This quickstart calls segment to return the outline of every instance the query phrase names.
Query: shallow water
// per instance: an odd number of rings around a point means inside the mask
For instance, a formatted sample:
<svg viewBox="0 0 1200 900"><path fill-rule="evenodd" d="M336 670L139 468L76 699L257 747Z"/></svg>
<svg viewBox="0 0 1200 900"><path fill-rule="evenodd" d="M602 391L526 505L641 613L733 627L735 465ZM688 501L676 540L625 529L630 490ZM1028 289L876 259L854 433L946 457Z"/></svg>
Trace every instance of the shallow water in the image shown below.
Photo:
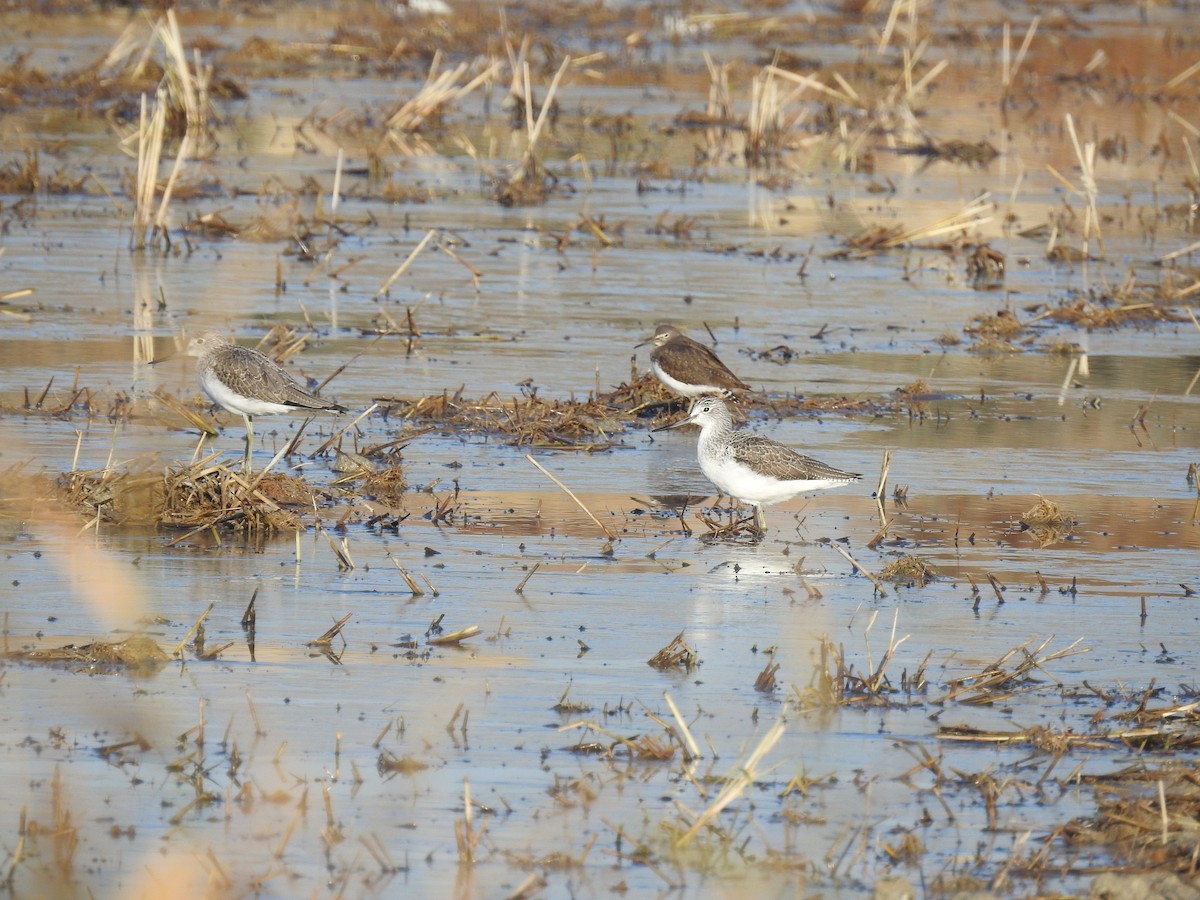
<svg viewBox="0 0 1200 900"><path fill-rule="evenodd" d="M239 225L290 201L311 216L318 198L295 185L314 178L328 210L339 145L350 168L365 163L366 135L296 126L315 110L381 115L418 82L325 57L336 74L256 73L226 57L251 97L226 104L217 153L188 170L211 193L172 204L172 253L127 251L130 162L100 122L17 107L4 120L2 149L14 160L30 140L67 142L42 168L92 169L86 192L5 198L3 289L35 291L0 307L0 463L34 474L107 469L159 472L198 453L197 431L152 396L161 389L203 407L187 357L167 359L183 333L221 327L250 345L276 323L315 334L290 369L319 382L350 361L322 391L359 414L377 400L461 392L469 400L600 395L647 366L642 341L659 320L681 323L769 397L845 398L845 409L783 417L755 411L748 426L865 477L860 484L771 507L763 542L705 541L693 508L711 506L691 431L615 430L615 449L587 454L511 446L506 436L372 414L342 439L346 449L401 440L409 489L396 509L334 487L309 529L259 542L99 524L9 486L0 515L5 650L84 644L142 629L171 652L205 610L203 645L226 650L138 675L8 661L0 671L0 756L11 818L0 830L15 892L39 895L298 894L507 896L544 879L546 895L868 893L879 878L898 874L928 892L987 886L999 893L1080 892L1110 860L1101 850L1062 846L1053 829L1096 810L1098 790L1081 779L1155 758L1115 738L1053 754L1027 745L950 740L942 727L1114 734L1152 684L1154 707L1194 697L1196 494L1197 329L1175 303L1175 321L1095 330L1039 319L1025 353L973 353L964 326L1003 307L1025 321L1072 298L1112 298L1131 271L1144 283L1195 280L1192 256L1157 262L1194 242L1189 223L1162 210L1189 201L1185 122L1198 120L1192 88L1149 96L1193 61L1195 48L1170 42L1183 10L1098 7L1083 24L1046 19L1005 119L995 103L997 17L987 17L989 44L967 48L934 30L933 47L953 63L921 106L919 125L871 134L874 171L847 172L804 143L780 160L787 187L767 189L733 157L691 169L703 133L675 129L674 115L703 108L709 81L700 50L734 61L742 98L758 56L743 33L671 44L655 17L648 63L570 73L548 161L573 189L530 208L505 209L486 197L490 172L520 154L493 92L490 118L473 96L433 140L441 155L389 158L399 183L427 188L429 203L390 203L360 176L345 174L338 211L343 234L324 262L299 262L288 243L183 235L187 219L217 211ZM974 290L962 254L923 240L861 259L826 258L865 224L921 226L951 214L986 189L995 209L976 231L1009 260L1001 290ZM1083 140L1124 137L1126 158L1096 161L1104 258L1058 265L1021 228L1082 215L1083 203L1045 168L1081 183L1062 114L1072 110ZM125 23L121 14L32 18L5 13L44 68L104 55ZM300 18L183 15L184 36L330 43L341 6ZM818 703L823 635L856 674L885 670L888 702ZM996 703L966 703L952 685L1023 648L1040 658L1063 650ZM687 844L676 841L779 721L786 725L745 792ZM1002 156L983 168L893 153L920 134L994 142ZM931 585L877 590L833 545L873 572L909 553L937 568ZM1059 502L1076 524L1070 537L1043 547L1019 522L1042 496ZM820 15L821 56L860 60L878 34ZM307 458L348 416L309 423L299 453L279 465L325 487L331 460ZM377 291L431 228L444 229L463 261L430 249L381 297ZM256 421L255 466L262 468L295 433L298 420ZM635 133L618 150L579 119L629 111ZM663 673L646 662L680 633L701 664ZM1136 102L1118 94L1110 64L1080 75L1099 47L1126 65ZM240 456L241 422L221 412L222 433L203 448ZM460 647L427 644L433 622L445 633L480 626ZM421 337L374 335L411 312ZM886 536L874 492L887 449ZM349 614L328 654L309 643ZM672 164L639 193L637 165ZM433 525L431 511L458 490L450 522ZM525 458L528 453L577 495L587 513ZM1044 844L1054 871L1021 872ZM604 224L611 246L578 225L582 213ZM635 741L647 735L673 752L661 761ZM768 663L779 663L774 690L754 688ZM95 397L91 417L69 402L84 387ZM689 761L671 701L696 742ZM897 390L922 381L917 397L892 406ZM254 596L254 642L239 623ZM343 542L354 568L340 567L330 541ZM480 147L484 171L451 135ZM133 412L106 415L122 393ZM571 36L547 30L578 57Z"/></svg>

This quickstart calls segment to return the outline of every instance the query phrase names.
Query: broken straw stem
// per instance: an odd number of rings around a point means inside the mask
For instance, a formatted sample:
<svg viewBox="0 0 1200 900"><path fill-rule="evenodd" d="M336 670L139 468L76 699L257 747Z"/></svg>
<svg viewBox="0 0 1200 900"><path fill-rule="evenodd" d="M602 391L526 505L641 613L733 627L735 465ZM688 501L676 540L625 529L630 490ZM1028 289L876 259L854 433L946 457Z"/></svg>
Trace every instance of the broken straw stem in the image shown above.
<svg viewBox="0 0 1200 900"><path fill-rule="evenodd" d="M525 458L552 481L570 497L579 507L603 532L609 540L615 540L616 536L586 507L574 493L533 458L529 453Z"/></svg>
<svg viewBox="0 0 1200 900"><path fill-rule="evenodd" d="M887 597L888 595L886 590L878 578L860 564L839 544L833 542L832 546L837 551L866 577L871 581L881 597Z"/></svg>

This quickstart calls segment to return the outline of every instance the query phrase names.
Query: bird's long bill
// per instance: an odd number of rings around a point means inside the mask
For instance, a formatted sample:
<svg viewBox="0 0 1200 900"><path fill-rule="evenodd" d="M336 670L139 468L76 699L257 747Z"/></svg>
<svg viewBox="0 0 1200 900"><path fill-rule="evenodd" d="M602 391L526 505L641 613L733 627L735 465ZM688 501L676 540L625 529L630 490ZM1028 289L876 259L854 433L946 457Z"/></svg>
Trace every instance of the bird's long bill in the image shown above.
<svg viewBox="0 0 1200 900"><path fill-rule="evenodd" d="M653 432L657 432L674 428L693 423L694 419L690 414L684 418L674 423L657 427L651 430Z"/></svg>

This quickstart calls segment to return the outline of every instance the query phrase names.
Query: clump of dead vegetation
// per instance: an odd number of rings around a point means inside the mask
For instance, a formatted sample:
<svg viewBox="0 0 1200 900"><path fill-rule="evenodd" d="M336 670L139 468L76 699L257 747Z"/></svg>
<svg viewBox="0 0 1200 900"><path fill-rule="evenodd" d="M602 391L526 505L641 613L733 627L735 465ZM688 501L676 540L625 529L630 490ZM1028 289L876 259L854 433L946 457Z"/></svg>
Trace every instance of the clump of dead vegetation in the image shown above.
<svg viewBox="0 0 1200 900"><path fill-rule="evenodd" d="M966 275L976 290L995 290L1003 286L1006 271L1007 261L1004 254L985 243L979 243L969 250L966 260Z"/></svg>
<svg viewBox="0 0 1200 900"><path fill-rule="evenodd" d="M1024 346L1036 339L1028 336L1021 343L1020 347L1016 342L1017 338L1022 335L1026 327L1012 311L1003 308L995 313L975 316L963 331L975 340L970 349L978 353L986 355L1021 352Z"/></svg>
<svg viewBox="0 0 1200 900"><path fill-rule="evenodd" d="M384 416L461 432L506 435L516 446L593 452L621 447L620 433L635 425L651 427L663 424L685 412L688 401L669 392L651 374L644 374L605 392L578 399L547 399L532 391L505 399L495 392L479 399L466 398L463 388L413 399L386 396L374 398ZM872 398L774 396L750 394L738 398L738 410L744 415L766 415L781 418L793 415L830 412L877 415L906 412L904 396L896 394L888 401ZM799 355L779 346L767 352L794 358Z"/></svg>
<svg viewBox="0 0 1200 900"><path fill-rule="evenodd" d="M897 387L894 392L898 399L900 407L905 411L911 420L922 420L927 416L931 394L930 383L925 378L920 378L908 384Z"/></svg>
<svg viewBox="0 0 1200 900"><path fill-rule="evenodd" d="M333 467L338 476L330 483L331 487L354 484L354 493L396 506L401 505L403 493L408 489L408 482L403 469L399 463L399 454L386 454L377 448L369 448L362 453L348 452L335 447L335 461ZM375 458L383 458L387 461L381 466L375 462Z"/></svg>
<svg viewBox="0 0 1200 900"><path fill-rule="evenodd" d="M900 226L867 226L845 239L845 246L824 255L823 259L862 259L907 245L911 245L950 235L949 239L937 244L934 248L943 251L956 251L961 248L964 237L970 229L981 227L991 220L994 213L993 204L989 196L985 194L974 199L941 219L910 229Z"/></svg>
<svg viewBox="0 0 1200 900"><path fill-rule="evenodd" d="M1079 648L1082 638L1060 650L1044 653L1053 637L1032 648L1032 639L1010 650L994 662L978 672L951 680L948 684L945 700L974 704L1001 703L1012 697L1014 693L1037 680L1037 675L1045 673L1045 664L1056 660L1086 652L1088 648Z"/></svg>
<svg viewBox="0 0 1200 900"><path fill-rule="evenodd" d="M1179 300L1177 293L1158 285L1139 285L1113 292L1092 291L1070 297L1043 315L1047 318L1079 329L1103 329L1189 321L1186 315L1171 309Z"/></svg>
<svg viewBox="0 0 1200 900"><path fill-rule="evenodd" d="M23 157L11 159L0 168L0 194L68 194L81 192L90 176L85 172L72 173L64 166L48 172L42 165L42 153L37 149L25 149Z"/></svg>
<svg viewBox="0 0 1200 900"><path fill-rule="evenodd" d="M312 507L313 491L303 479L280 473L267 474L250 481L221 463L200 467L192 466L169 469L165 475L161 522L164 526L197 530L224 528L249 535L266 534L282 530L293 530L301 527L300 518L283 507Z"/></svg>
<svg viewBox="0 0 1200 900"><path fill-rule="evenodd" d="M708 530L701 538L706 541L724 541L737 542L742 541L757 542L762 539L763 534L758 525L755 514L744 518L734 518L735 508L730 508L730 521L724 522L701 511L696 511L696 518L702 522Z"/></svg>
<svg viewBox="0 0 1200 900"><path fill-rule="evenodd" d="M376 398L384 418L396 418L424 424L433 424L462 433L507 434L514 445L538 448L592 452L610 449L620 445L613 435L625 429L622 419L607 401L621 394L627 399L633 395L628 390L581 401L546 400L531 392L504 400L496 392L478 400L466 399L461 388L456 392L444 392L411 400L391 397Z"/></svg>
<svg viewBox="0 0 1200 900"><path fill-rule="evenodd" d="M936 577L936 571L933 566L924 560L914 556L907 555L893 560L883 567L878 576L881 580L889 581L897 585L904 585L910 587L922 587L933 581Z"/></svg>
<svg viewBox="0 0 1200 900"><path fill-rule="evenodd" d="M524 123L518 119L516 126L525 125L526 145L520 161L505 174L496 178L492 197L503 206L524 206L542 204L556 187L556 181L539 159L538 145L550 122L557 118L557 104L555 94L570 64L570 57L564 58L547 90L535 120L533 111L535 102L527 56L529 45L528 41L522 43L519 53L514 55L510 47L512 79L509 98L513 109L524 112Z"/></svg>
<svg viewBox="0 0 1200 900"><path fill-rule="evenodd" d="M176 464L159 473L110 469L64 473L57 481L58 496L67 507L78 510L87 519L117 525L159 525L169 528L188 529L188 535L205 530L234 532L248 537L304 527L300 511L312 509L317 499L313 489L304 479L282 473L262 474L250 480L212 457L192 464Z"/></svg>
<svg viewBox="0 0 1200 900"><path fill-rule="evenodd" d="M1028 532L1044 547L1068 538L1073 532L1075 524L1068 512L1058 504L1039 495L1038 503L1022 515L1019 521L1022 529Z"/></svg>
<svg viewBox="0 0 1200 900"><path fill-rule="evenodd" d="M665 762L671 760L678 750L672 730L668 729L666 734L645 733L632 736L619 735L601 727L597 723L586 722L567 727L586 727L589 731L606 739L601 741L587 734L575 744L564 748L569 752L582 755L593 755L642 761Z"/></svg>
<svg viewBox="0 0 1200 900"><path fill-rule="evenodd" d="M986 138L971 142L958 139L939 141L928 137L924 142L899 145L894 152L906 155L914 155L924 157L927 165L937 161L942 161L966 165L970 167L985 168L999 156L999 152Z"/></svg>
<svg viewBox="0 0 1200 900"><path fill-rule="evenodd" d="M1077 293L1023 321L1014 310L1006 309L973 317L962 331L975 340L969 350L986 355L1014 353L1038 347L1048 352L1064 352L1064 338L1046 336L1045 328L1035 328L1040 323L1053 322L1079 329L1111 329L1190 321L1186 314L1174 310L1181 298L1178 292L1162 285L1129 284L1115 291L1090 291L1085 295Z"/></svg>
<svg viewBox="0 0 1200 900"><path fill-rule="evenodd" d="M144 634L135 634L123 640L115 642L99 641L81 645L69 644L60 647L9 651L2 655L6 659L23 662L61 665L76 671L99 673L123 671L136 674L150 674L159 670L169 661L169 657L154 639Z"/></svg>
<svg viewBox="0 0 1200 900"><path fill-rule="evenodd" d="M887 644L876 665L868 643L866 665L860 670L849 658L843 645L834 643L827 635L823 635L810 682L804 689L793 684L793 699L801 709L829 709L846 706L886 706L894 703L896 693L923 690L926 684L925 672L930 656L925 659L914 673L902 672L898 685L889 677L888 670L898 648L906 641L908 636L897 637L898 612L893 621ZM878 610L871 615L865 631L868 636L878 616Z"/></svg>
<svg viewBox="0 0 1200 900"><path fill-rule="evenodd" d="M1062 828L1062 838L1072 848L1095 847L1108 854L1125 870L1163 873L1171 871L1194 878L1196 867L1196 847L1195 824L1200 817L1200 765L1176 760L1157 767L1141 763L1104 776L1094 776L1086 779L1104 791L1094 814L1072 820Z"/></svg>
<svg viewBox="0 0 1200 900"><path fill-rule="evenodd" d="M661 670L669 670L679 668L689 671L699 665L698 653L683 640L683 633L681 632L667 645L659 650L648 662L651 667Z"/></svg>

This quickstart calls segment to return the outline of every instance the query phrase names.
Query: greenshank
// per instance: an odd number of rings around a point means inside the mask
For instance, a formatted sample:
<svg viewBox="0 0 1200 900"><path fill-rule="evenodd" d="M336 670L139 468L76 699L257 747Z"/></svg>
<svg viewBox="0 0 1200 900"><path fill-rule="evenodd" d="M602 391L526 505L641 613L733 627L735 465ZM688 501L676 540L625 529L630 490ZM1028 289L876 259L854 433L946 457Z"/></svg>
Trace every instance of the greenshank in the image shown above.
<svg viewBox="0 0 1200 900"><path fill-rule="evenodd" d="M755 509L755 527L759 535L765 533L763 506L783 501L801 493L846 485L860 479L860 474L844 472L800 454L780 443L752 432L735 430L730 412L724 402L716 397L701 397L693 400L686 419L653 430L659 431L691 424L699 425L698 460L703 474L723 492L738 500L753 505Z"/></svg>
<svg viewBox="0 0 1200 900"><path fill-rule="evenodd" d="M328 410L346 413L346 407L315 396L302 388L279 364L258 350L238 345L219 332L209 332L192 338L185 350L185 354L199 358L198 372L202 389L214 402L228 411L242 416L246 427L245 469L249 472L253 430L251 421L254 416L277 414L302 410Z"/></svg>
<svg viewBox="0 0 1200 900"><path fill-rule="evenodd" d="M652 342L655 347L650 356L651 370L660 382L676 393L686 397L696 397L704 395L717 395L728 398L737 390L748 391L752 389L729 370L711 348L688 337L670 324L659 324L651 337L635 345L639 347Z"/></svg>

